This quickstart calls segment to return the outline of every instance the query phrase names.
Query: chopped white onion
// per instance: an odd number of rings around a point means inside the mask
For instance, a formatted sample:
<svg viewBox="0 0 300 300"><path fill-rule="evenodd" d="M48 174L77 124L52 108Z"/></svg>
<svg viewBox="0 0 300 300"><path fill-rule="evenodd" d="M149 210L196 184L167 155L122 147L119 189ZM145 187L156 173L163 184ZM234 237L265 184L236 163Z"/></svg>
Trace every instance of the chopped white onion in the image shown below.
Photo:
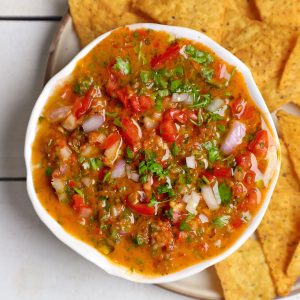
<svg viewBox="0 0 300 300"><path fill-rule="evenodd" d="M165 153L163 157L162 156L162 161L165 161L169 159L170 157L171 152L170 152L169 148L166 148L165 151Z"/></svg>
<svg viewBox="0 0 300 300"><path fill-rule="evenodd" d="M223 79L229 80L231 75L228 73L227 69L225 64L222 64L220 71L220 79L225 78Z"/></svg>
<svg viewBox="0 0 300 300"><path fill-rule="evenodd" d="M269 146L269 147L266 158L267 162L267 167L264 173L263 172L263 177L264 185L267 186L268 186L269 182L273 176L274 172L276 168L277 162L277 149L275 145L271 146Z"/></svg>
<svg viewBox="0 0 300 300"><path fill-rule="evenodd" d="M201 161L202 161L204 165L204 169L207 169L208 167L208 160L204 158L202 158Z"/></svg>
<svg viewBox="0 0 300 300"><path fill-rule="evenodd" d="M238 145L242 143L243 139L246 134L246 128L244 124L238 121L234 121L229 132L228 133L221 147L221 149L225 154L229 154L233 152L233 151Z"/></svg>
<svg viewBox="0 0 300 300"><path fill-rule="evenodd" d="M67 160L71 157L72 153L72 151L68 148L70 147L65 146L62 148L60 148L60 154L63 160Z"/></svg>
<svg viewBox="0 0 300 300"><path fill-rule="evenodd" d="M137 191L138 195L139 195L139 199L138 200L142 202L143 202L143 201L146 197L146 195L144 191Z"/></svg>
<svg viewBox="0 0 300 300"><path fill-rule="evenodd" d="M51 183L56 192L58 197L60 201L62 201L66 200L67 196L65 192L65 182L61 179L57 178L53 178L55 179L52 179Z"/></svg>
<svg viewBox="0 0 300 300"><path fill-rule="evenodd" d="M111 176L113 178L121 178L125 176L126 172L125 167L126 165L125 160L121 159L123 160L119 160L114 167L112 171Z"/></svg>
<svg viewBox="0 0 300 300"><path fill-rule="evenodd" d="M208 105L207 105L206 109L211 112L214 112L223 106L224 106L225 103L224 100L223 100L219 98L214 98L216 99L213 99L211 103Z"/></svg>
<svg viewBox="0 0 300 300"><path fill-rule="evenodd" d="M179 52L186 60L188 57L188 56L185 52L186 45L185 45L182 47L181 48Z"/></svg>
<svg viewBox="0 0 300 300"><path fill-rule="evenodd" d="M186 164L188 168L190 168L195 169L196 167L196 163L195 156L188 156L190 157L186 157Z"/></svg>
<svg viewBox="0 0 300 300"><path fill-rule="evenodd" d="M138 182L139 180L139 176L136 172L132 172L130 175L130 179L134 181L134 182Z"/></svg>
<svg viewBox="0 0 300 300"><path fill-rule="evenodd" d="M84 131L87 132L95 131L96 130L100 128L103 124L105 120L103 115L93 115L84 121L82 126Z"/></svg>
<svg viewBox="0 0 300 300"><path fill-rule="evenodd" d="M105 163L108 165L112 165L118 157L120 149L122 145L122 139L121 139L115 143L109 148L105 150L104 154L106 158Z"/></svg>
<svg viewBox="0 0 300 300"><path fill-rule="evenodd" d="M223 105L223 106L216 110L214 113L219 115L223 117L225 114L226 109L227 111L228 106L227 105Z"/></svg>
<svg viewBox="0 0 300 300"><path fill-rule="evenodd" d="M207 223L209 220L207 216L203 214L199 214L199 218L202 224L203 223Z"/></svg>
<svg viewBox="0 0 300 300"><path fill-rule="evenodd" d="M184 102L186 104L192 104L193 100L193 98L190 94L186 93L173 93L172 96L172 102L178 103L179 102Z"/></svg>
<svg viewBox="0 0 300 300"><path fill-rule="evenodd" d="M221 241L219 238L218 240L214 242L215 247L220 248L221 246Z"/></svg>
<svg viewBox="0 0 300 300"><path fill-rule="evenodd" d="M213 192L212 188L208 185L203 185L201 188L201 193L209 209L214 210L218 209L219 208L219 204L218 204Z"/></svg>
<svg viewBox="0 0 300 300"><path fill-rule="evenodd" d="M221 198L219 193L218 184L218 183L217 180L213 186L213 192L216 200L219 206L221 203Z"/></svg>
<svg viewBox="0 0 300 300"><path fill-rule="evenodd" d="M69 131L71 131L75 129L77 125L77 121L76 117L72 114L70 114L63 122L62 124L63 128L64 128Z"/></svg>
<svg viewBox="0 0 300 300"><path fill-rule="evenodd" d="M180 129L180 125L177 123L175 123L176 130L179 131Z"/></svg>
<svg viewBox="0 0 300 300"><path fill-rule="evenodd" d="M171 180L169 176L166 176L166 181L168 185L169 188L172 188Z"/></svg>
<svg viewBox="0 0 300 300"><path fill-rule="evenodd" d="M248 211L244 212L242 212L241 220L245 223L249 222L251 220L252 216L250 212Z"/></svg>
<svg viewBox="0 0 300 300"><path fill-rule="evenodd" d="M66 118L67 116L71 111L72 106L64 106L50 111L47 115L47 119L51 122L59 122Z"/></svg>
<svg viewBox="0 0 300 300"><path fill-rule="evenodd" d="M133 118L131 119L134 124L137 128L138 130L138 134L139 138L142 138L142 131L137 121L136 122Z"/></svg>
<svg viewBox="0 0 300 300"><path fill-rule="evenodd" d="M192 191L193 192L189 195L184 195L183 200L186 204L187 202L186 209L187 211L193 214L197 214L197 210L196 209L199 203L201 197L199 193Z"/></svg>
<svg viewBox="0 0 300 300"><path fill-rule="evenodd" d="M255 174L255 181L259 181L259 180L263 179L263 175L261 171L260 171L258 167L258 163L256 157L253 153L250 153L251 161L251 169Z"/></svg>
<svg viewBox="0 0 300 300"><path fill-rule="evenodd" d="M143 121L144 121L144 124L147 129L152 129L156 127L158 123L157 120L155 120L149 117L145 117Z"/></svg>

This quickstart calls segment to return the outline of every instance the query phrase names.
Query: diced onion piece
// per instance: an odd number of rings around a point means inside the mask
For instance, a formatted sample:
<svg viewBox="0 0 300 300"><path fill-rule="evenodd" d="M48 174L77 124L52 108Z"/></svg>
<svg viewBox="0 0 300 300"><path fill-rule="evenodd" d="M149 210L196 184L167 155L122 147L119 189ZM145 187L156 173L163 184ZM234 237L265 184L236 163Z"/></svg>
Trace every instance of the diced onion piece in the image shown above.
<svg viewBox="0 0 300 300"><path fill-rule="evenodd" d="M166 183L167 183L169 188L172 188L171 180L169 176L166 176Z"/></svg>
<svg viewBox="0 0 300 300"><path fill-rule="evenodd" d="M169 159L170 157L170 152L169 148L166 148L165 151L165 153L163 157L162 156L162 161L165 161Z"/></svg>
<svg viewBox="0 0 300 300"><path fill-rule="evenodd" d="M263 177L264 185L267 186L268 186L269 182L271 179L273 175L276 168L277 162L277 149L275 145L269 147L266 158L267 162L267 167L264 173L263 172Z"/></svg>
<svg viewBox="0 0 300 300"><path fill-rule="evenodd" d="M63 201L66 200L67 196L65 192L65 184L63 180L58 178L53 178L55 179L52 179L51 183L56 192L57 195L59 199L59 201Z"/></svg>
<svg viewBox="0 0 300 300"><path fill-rule="evenodd" d="M179 53L186 59L188 58L188 56L185 52L186 45L185 44L182 48L181 46Z"/></svg>
<svg viewBox="0 0 300 300"><path fill-rule="evenodd" d="M208 105L207 105L206 109L211 112L215 112L216 111L223 106L224 106L225 103L224 100L223 100L219 98L214 98L216 99L213 99L211 103Z"/></svg>
<svg viewBox="0 0 300 300"><path fill-rule="evenodd" d="M63 122L62 124L63 128L64 128L69 131L71 131L75 129L77 125L77 121L76 117L72 114L70 114Z"/></svg>
<svg viewBox="0 0 300 300"><path fill-rule="evenodd" d="M151 129L155 128L158 124L157 120L155 120L149 117L145 117L144 120L144 124L147 129Z"/></svg>
<svg viewBox="0 0 300 300"><path fill-rule="evenodd" d="M130 179L134 181L134 182L138 182L139 180L139 176L136 172L132 172L130 175Z"/></svg>
<svg viewBox="0 0 300 300"><path fill-rule="evenodd" d="M112 171L111 176L113 178L121 178L125 176L126 172L125 167L126 165L125 160L119 160L114 167Z"/></svg>
<svg viewBox="0 0 300 300"><path fill-rule="evenodd" d="M67 116L71 111L71 106L65 106L52 110L46 115L47 119L51 122L59 122L66 118Z"/></svg>
<svg viewBox="0 0 300 300"><path fill-rule="evenodd" d="M229 132L228 133L221 147L221 150L227 155L233 152L233 151L238 145L242 143L243 139L246 134L246 126L242 123L238 121L234 121Z"/></svg>
<svg viewBox="0 0 300 300"><path fill-rule="evenodd" d="M196 163L195 156L188 156L190 157L186 157L186 164L188 168L190 168L195 169L196 167Z"/></svg>
<svg viewBox="0 0 300 300"><path fill-rule="evenodd" d="M104 159L105 164L109 166L113 165L113 164L118 157L119 153L122 143L122 139L120 139L120 140L113 144L110 148L106 149L104 153L105 157L105 161Z"/></svg>
<svg viewBox="0 0 300 300"><path fill-rule="evenodd" d="M87 132L95 131L96 130L100 128L103 124L105 120L103 115L93 115L84 121L82 126L84 131Z"/></svg>
<svg viewBox="0 0 300 300"><path fill-rule="evenodd" d="M201 197L199 193L192 191L193 192L189 195L184 195L183 200L186 204L187 202L186 209L187 211L193 214L197 214L197 210L196 209L199 203Z"/></svg>
<svg viewBox="0 0 300 300"><path fill-rule="evenodd" d="M223 79L229 80L231 75L228 73L227 69L225 64L222 64L220 71L219 79L220 77L220 79L225 78Z"/></svg>
<svg viewBox="0 0 300 300"><path fill-rule="evenodd" d="M70 147L65 146L61 148L60 149L60 156L61 156L63 160L68 161L72 154L72 151L68 148Z"/></svg>
<svg viewBox="0 0 300 300"><path fill-rule="evenodd" d="M217 180L213 186L213 192L216 200L219 206L221 203L221 198L219 193L218 184L218 183Z"/></svg>
<svg viewBox="0 0 300 300"><path fill-rule="evenodd" d="M208 185L203 185L201 188L201 193L209 209L214 210L218 209L219 208L219 204L218 204L213 192L212 188Z"/></svg>
<svg viewBox="0 0 300 300"><path fill-rule="evenodd" d="M81 207L79 213L79 217L82 218L89 218L92 214L93 211L92 208L88 207Z"/></svg>
<svg viewBox="0 0 300 300"><path fill-rule="evenodd" d="M259 169L258 167L258 163L256 157L253 153L250 153L251 159L251 170L256 174L255 179L255 181L259 181L259 180L263 179L263 175Z"/></svg>
<svg viewBox="0 0 300 300"><path fill-rule="evenodd" d="M191 95L187 93L173 93L172 96L172 102L178 103L179 102L185 102L187 104L191 104L193 101L193 99Z"/></svg>
<svg viewBox="0 0 300 300"><path fill-rule="evenodd" d="M133 124L135 125L138 131L138 135L140 139L142 138L143 134L142 135L142 130L139 124L135 119L131 119Z"/></svg>
<svg viewBox="0 0 300 300"><path fill-rule="evenodd" d="M203 214L199 214L199 218L202 224L203 223L207 223L209 221L207 216Z"/></svg>

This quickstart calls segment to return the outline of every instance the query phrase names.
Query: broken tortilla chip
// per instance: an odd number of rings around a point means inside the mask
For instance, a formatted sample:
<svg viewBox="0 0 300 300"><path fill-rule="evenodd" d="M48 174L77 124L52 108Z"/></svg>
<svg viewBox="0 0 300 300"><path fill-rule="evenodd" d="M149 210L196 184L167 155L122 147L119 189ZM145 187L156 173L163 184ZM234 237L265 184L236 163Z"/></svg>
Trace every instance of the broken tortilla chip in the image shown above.
<svg viewBox="0 0 300 300"><path fill-rule="evenodd" d="M253 75L256 82L262 93L270 111L273 111L289 101L286 97L281 97L277 90L282 72L284 68L287 58L294 44L297 34L290 29L277 26L273 27L258 21L251 20L245 17L238 16L232 11L226 9L225 16L223 37L221 44L248 65Z"/></svg>
<svg viewBox="0 0 300 300"><path fill-rule="evenodd" d="M280 94L284 97L297 104L300 105L300 87L299 83L300 65L300 37L298 37L297 42L290 55L288 59L281 77L279 87Z"/></svg>
<svg viewBox="0 0 300 300"><path fill-rule="evenodd" d="M255 5L254 0L234 0L238 8L238 12L243 16L247 17L250 19L259 19L259 14Z"/></svg>
<svg viewBox="0 0 300 300"><path fill-rule="evenodd" d="M80 39L82 47L86 45L100 35L108 31L118 27L133 23L149 22L149 19L139 15L134 12L130 11L130 0L82 0L69 0L69 5L74 25Z"/></svg>
<svg viewBox="0 0 300 300"><path fill-rule="evenodd" d="M279 25L296 27L300 27L300 0L286 0L282 1L266 0L255 0L255 3L260 15L261 19L265 22L275 25Z"/></svg>
<svg viewBox="0 0 300 300"><path fill-rule="evenodd" d="M300 233L299 229L300 223L300 194L299 183L292 167L285 145L281 142L282 161L279 179L276 186L268 209L257 231L267 262L270 268L271 274L276 287L277 293L282 296L287 295L290 291L296 278L295 276L287 276L286 270L300 238Z"/></svg>
<svg viewBox="0 0 300 300"><path fill-rule="evenodd" d="M268 266L265 261L264 255L259 242L251 238L242 246L242 247L229 257L221 262L215 265L216 270L221 282L224 294L226 300L241 300L239 299L248 300L258 299L265 300L269 300L273 299L275 295L273 283L270 275Z"/></svg>
<svg viewBox="0 0 300 300"><path fill-rule="evenodd" d="M295 116L287 113L281 110L277 112L278 121L285 145L287 146L288 152L295 171L299 179L298 186L300 181L300 117ZM300 203L300 198L299 201Z"/></svg>
<svg viewBox="0 0 300 300"><path fill-rule="evenodd" d="M298 277L300 276L300 240L298 244L298 245L289 264L288 266L287 273L289 276L293 276Z"/></svg>
<svg viewBox="0 0 300 300"><path fill-rule="evenodd" d="M153 0L138 0L133 3L133 7L147 15L156 21L160 23L171 25L184 26L203 32L215 40L220 42L223 25L225 7L223 2L218 0L213 0L209 1L203 0L191 0L187 1L177 0L156 0L154 3Z"/></svg>

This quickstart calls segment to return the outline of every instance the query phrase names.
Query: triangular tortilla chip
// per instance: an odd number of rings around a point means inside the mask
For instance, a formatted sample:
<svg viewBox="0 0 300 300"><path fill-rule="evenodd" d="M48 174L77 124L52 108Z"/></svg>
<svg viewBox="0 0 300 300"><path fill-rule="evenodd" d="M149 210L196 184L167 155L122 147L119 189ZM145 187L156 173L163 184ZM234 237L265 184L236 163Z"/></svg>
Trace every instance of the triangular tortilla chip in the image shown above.
<svg viewBox="0 0 300 300"><path fill-rule="evenodd" d="M288 294L295 281L296 277L286 275L286 270L289 262L294 252L300 237L300 194L299 183L295 174L288 156L287 149L281 141L282 161L279 179L274 192L268 209L257 231L260 240L262 245L266 260L270 268L271 274L278 294L283 296Z"/></svg>
<svg viewBox="0 0 300 300"><path fill-rule="evenodd" d="M287 0L283 1L265 0L255 0L255 2L262 20L270 24L296 27L300 27L300 0Z"/></svg>
<svg viewBox="0 0 300 300"><path fill-rule="evenodd" d="M278 121L279 125L283 138L285 144L286 144L292 164L300 182L300 117L295 116L287 113L281 110L282 111L277 112Z"/></svg>
<svg viewBox="0 0 300 300"><path fill-rule="evenodd" d="M215 265L216 270L221 282L224 294L226 300L252 300L254 299L269 300L273 299L275 295L274 288L267 263L266 265L264 254L259 243L251 237L242 247L229 257L221 262Z"/></svg>
<svg viewBox="0 0 300 300"><path fill-rule="evenodd" d="M279 88L280 94L284 95L285 98L287 98L297 104L300 105L300 86L299 82L300 68L300 37L298 37L297 42L290 55L286 64L280 80ZM300 14L299 17L300 19Z"/></svg>
<svg viewBox="0 0 300 300"><path fill-rule="evenodd" d="M300 276L300 240L298 244L298 245L289 264L288 266L287 273L289 276L293 276L298 277Z"/></svg>
<svg viewBox="0 0 300 300"><path fill-rule="evenodd" d="M247 64L250 69L259 88L262 93L270 111L273 111L290 100L283 97L278 93L277 89L283 68L297 36L295 32L289 29L277 26L273 27L258 21L251 20L245 17L238 16L231 11L226 10L225 17L225 23L222 41L222 45L225 47Z"/></svg>
<svg viewBox="0 0 300 300"><path fill-rule="evenodd" d="M84 46L100 35L108 31L121 26L133 23L149 22L149 19L139 15L134 12L130 11L130 0L69 0L69 5L74 25L80 39L82 47Z"/></svg>
<svg viewBox="0 0 300 300"><path fill-rule="evenodd" d="M158 22L170 25L185 26L196 30L201 31L217 41L220 41L223 26L224 12L225 9L223 1L215 0L208 1L204 0L191 0L187 1L177 0L138 0L132 5L134 7Z"/></svg>
<svg viewBox="0 0 300 300"><path fill-rule="evenodd" d="M233 0L235 1L238 8L238 10L240 13L242 15L249 18L250 19L259 19L259 14L255 5L254 0Z"/></svg>

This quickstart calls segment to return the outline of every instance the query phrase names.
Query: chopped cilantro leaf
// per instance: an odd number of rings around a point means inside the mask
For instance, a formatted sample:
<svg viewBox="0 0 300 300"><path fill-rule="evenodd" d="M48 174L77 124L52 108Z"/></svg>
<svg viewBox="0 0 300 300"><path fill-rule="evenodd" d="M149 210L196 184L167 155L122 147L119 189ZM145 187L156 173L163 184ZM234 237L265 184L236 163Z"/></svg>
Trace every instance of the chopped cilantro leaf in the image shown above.
<svg viewBox="0 0 300 300"><path fill-rule="evenodd" d="M84 95L88 90L92 84L93 82L93 78L91 77L83 77L78 80L74 87L74 92L81 95Z"/></svg>
<svg viewBox="0 0 300 300"><path fill-rule="evenodd" d="M181 222L180 227L179 227L181 231L191 231L191 227L190 226L187 222L189 222L194 216L194 215L189 213L187 217Z"/></svg>
<svg viewBox="0 0 300 300"><path fill-rule="evenodd" d="M119 127L122 128L124 128L123 124L121 122L119 117L114 119L114 124Z"/></svg>
<svg viewBox="0 0 300 300"><path fill-rule="evenodd" d="M103 166L103 164L101 160L97 158L91 158L89 159L92 169L96 171L100 170Z"/></svg>
<svg viewBox="0 0 300 300"><path fill-rule="evenodd" d="M157 192L160 194L168 194L169 197L173 197L175 194L175 193L171 187L170 188L169 184L166 183L165 185L161 185L157 188Z"/></svg>
<svg viewBox="0 0 300 300"><path fill-rule="evenodd" d="M228 185L223 182L219 186L218 184L218 189L222 204L229 204L231 199L232 194L231 189Z"/></svg>
<svg viewBox="0 0 300 300"><path fill-rule="evenodd" d="M116 60L116 64L115 62L114 68L119 71L124 75L127 75L131 73L131 68L129 60L125 59L120 58L122 57L117 57Z"/></svg>
<svg viewBox="0 0 300 300"><path fill-rule="evenodd" d="M111 174L110 170L109 172L106 173L103 178L102 182L104 183L108 181L109 181Z"/></svg>
<svg viewBox="0 0 300 300"><path fill-rule="evenodd" d="M134 157L134 154L132 150L128 147L126 147L126 162L131 162Z"/></svg>
<svg viewBox="0 0 300 300"><path fill-rule="evenodd" d="M168 83L163 77L161 73L157 72L155 72L153 76L153 78L155 85L159 87L160 88L166 89L168 87Z"/></svg>
<svg viewBox="0 0 300 300"><path fill-rule="evenodd" d="M142 82L145 84L149 82L149 81L152 77L151 72L149 71L143 71L143 69L140 73L140 77Z"/></svg>
<svg viewBox="0 0 300 300"><path fill-rule="evenodd" d="M210 82L212 79L214 74L214 70L211 68L206 66L202 68L201 67L201 72L200 72L202 77L208 82Z"/></svg>
<svg viewBox="0 0 300 300"><path fill-rule="evenodd" d="M84 197L84 194L82 190L78 188L74 187L74 189L73 187L74 191L82 197Z"/></svg>
<svg viewBox="0 0 300 300"><path fill-rule="evenodd" d="M184 70L182 66L176 66L173 70L173 75L183 75L184 74Z"/></svg>
<svg viewBox="0 0 300 300"><path fill-rule="evenodd" d="M212 96L209 94L204 94L200 95L198 96L200 97L194 98L194 102L193 103L190 107L191 108L201 108L205 107L209 104L210 104L212 100Z"/></svg>
<svg viewBox="0 0 300 300"><path fill-rule="evenodd" d="M52 175L53 169L51 167L47 167L45 170L45 174L48 178L49 177Z"/></svg>
<svg viewBox="0 0 300 300"><path fill-rule="evenodd" d="M179 151L179 148L176 143L172 143L171 148L171 153L174 157L178 155Z"/></svg>
<svg viewBox="0 0 300 300"><path fill-rule="evenodd" d="M105 115L109 117L115 117L119 114L116 112L105 112Z"/></svg>
<svg viewBox="0 0 300 300"><path fill-rule="evenodd" d="M220 159L221 157L220 158L220 153L218 147L213 144L214 143L209 142L207 143L205 143L204 146L208 152L208 158L209 162L214 163L215 161Z"/></svg>
<svg viewBox="0 0 300 300"><path fill-rule="evenodd" d="M158 94L160 97L165 97L169 95L169 90L167 89L162 89L164 90L160 90L159 89Z"/></svg>
<svg viewBox="0 0 300 300"><path fill-rule="evenodd" d="M224 216L220 216L213 219L212 222L213 226L217 228L222 228L228 224L230 219L230 216L226 215L222 215Z"/></svg>
<svg viewBox="0 0 300 300"><path fill-rule="evenodd" d="M213 57L207 52L196 49L195 47L191 45L187 45L185 49L185 53L194 61L200 64L208 64L213 62Z"/></svg>
<svg viewBox="0 0 300 300"><path fill-rule="evenodd" d="M181 86L182 82L179 80L173 80L172 82L171 80L170 89L172 93L173 91L173 93Z"/></svg>
<svg viewBox="0 0 300 300"><path fill-rule="evenodd" d="M221 124L217 124L217 128L220 132L224 133L222 132L225 132L226 128L225 125Z"/></svg>

